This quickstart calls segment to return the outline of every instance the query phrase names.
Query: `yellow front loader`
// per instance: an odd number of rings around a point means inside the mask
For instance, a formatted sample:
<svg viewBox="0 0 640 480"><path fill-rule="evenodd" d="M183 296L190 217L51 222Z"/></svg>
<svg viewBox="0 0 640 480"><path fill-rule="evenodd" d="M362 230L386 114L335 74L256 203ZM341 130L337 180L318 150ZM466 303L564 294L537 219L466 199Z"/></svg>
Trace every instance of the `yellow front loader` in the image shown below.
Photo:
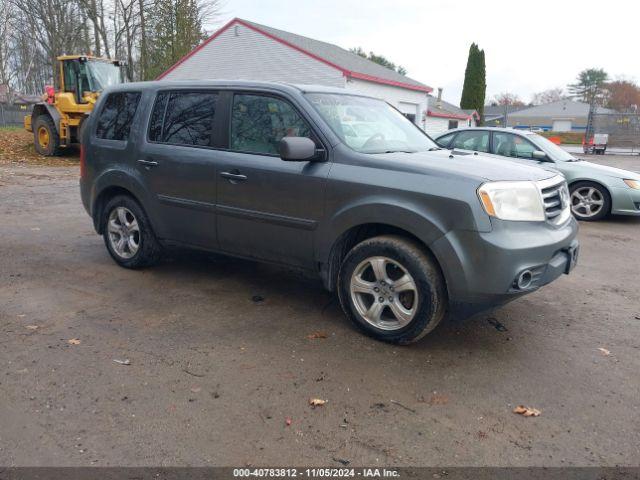
<svg viewBox="0 0 640 480"><path fill-rule="evenodd" d="M58 89L49 86L42 102L35 105L31 114L25 117L24 126L27 131L33 132L36 151L45 156L59 155L62 148L80 142L83 123L91 112L100 93L105 87L123 82L122 62L84 55L65 55L57 57Z"/></svg>

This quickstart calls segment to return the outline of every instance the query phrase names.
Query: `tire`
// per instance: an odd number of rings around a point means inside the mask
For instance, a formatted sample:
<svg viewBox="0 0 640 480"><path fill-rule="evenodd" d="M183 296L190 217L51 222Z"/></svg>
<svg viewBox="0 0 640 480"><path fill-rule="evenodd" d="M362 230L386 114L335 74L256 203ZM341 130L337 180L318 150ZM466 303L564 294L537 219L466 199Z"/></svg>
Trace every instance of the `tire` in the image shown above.
<svg viewBox="0 0 640 480"><path fill-rule="evenodd" d="M447 300L445 282L435 261L418 243L399 236L391 235L384 235L365 240L354 247L346 256L341 266L338 276L338 293L342 309L355 326L368 335L382 341L403 345L417 341L436 328L445 315ZM401 279L404 286L400 291Z"/></svg>
<svg viewBox="0 0 640 480"><path fill-rule="evenodd" d="M161 255L161 247L154 234L147 216L141 206L131 196L119 195L108 201L103 210L103 215L101 227L104 241L109 253L116 263L124 268L137 269L153 265L158 261Z"/></svg>
<svg viewBox="0 0 640 480"><path fill-rule="evenodd" d="M33 127L35 150L40 154L46 156L56 156L61 153L59 136L52 118L46 114L38 115Z"/></svg>
<svg viewBox="0 0 640 480"><path fill-rule="evenodd" d="M598 183L585 181L573 183L570 187L570 200L572 213L576 219L583 221L597 221L602 219L609 215L611 210L611 197L607 189Z"/></svg>

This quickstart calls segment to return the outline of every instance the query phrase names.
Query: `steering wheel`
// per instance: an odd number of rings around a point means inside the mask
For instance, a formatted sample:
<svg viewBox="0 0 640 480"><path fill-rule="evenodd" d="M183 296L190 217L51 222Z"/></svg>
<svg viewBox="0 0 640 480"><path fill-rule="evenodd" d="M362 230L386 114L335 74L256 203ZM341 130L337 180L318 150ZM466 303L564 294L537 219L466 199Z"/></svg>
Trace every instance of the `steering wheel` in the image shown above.
<svg viewBox="0 0 640 480"><path fill-rule="evenodd" d="M381 133L377 132L366 140L362 147L364 149L368 149L366 148L371 147L370 143L380 142L384 142L386 140L385 136Z"/></svg>

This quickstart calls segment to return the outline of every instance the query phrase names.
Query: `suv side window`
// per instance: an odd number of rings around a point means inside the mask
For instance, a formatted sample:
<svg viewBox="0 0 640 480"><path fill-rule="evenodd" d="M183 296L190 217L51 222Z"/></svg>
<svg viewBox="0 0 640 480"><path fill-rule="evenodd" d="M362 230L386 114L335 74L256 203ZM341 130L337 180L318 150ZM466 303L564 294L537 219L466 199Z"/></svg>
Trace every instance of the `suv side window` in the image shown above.
<svg viewBox="0 0 640 480"><path fill-rule="evenodd" d="M308 125L288 102L274 97L251 94L234 94L231 119L230 149L236 151L277 155L280 141L285 136L307 137L312 138L311 131Z"/></svg>
<svg viewBox="0 0 640 480"><path fill-rule="evenodd" d="M539 149L530 142L530 141L520 136L509 133L499 132L494 132L493 147L494 153L500 155L511 157L529 159L533 159L532 152Z"/></svg>
<svg viewBox="0 0 640 480"><path fill-rule="evenodd" d="M489 141L490 135L488 131L463 131L458 134L451 147L462 149L483 152L489 152Z"/></svg>
<svg viewBox="0 0 640 480"><path fill-rule="evenodd" d="M124 141L128 140L132 122L141 96L140 92L119 92L109 94L100 113L97 123L96 134L98 138Z"/></svg>
<svg viewBox="0 0 640 480"><path fill-rule="evenodd" d="M210 145L212 129L218 96L217 92L161 92L157 96L151 116L149 131L149 141L156 142L183 145L206 146Z"/></svg>

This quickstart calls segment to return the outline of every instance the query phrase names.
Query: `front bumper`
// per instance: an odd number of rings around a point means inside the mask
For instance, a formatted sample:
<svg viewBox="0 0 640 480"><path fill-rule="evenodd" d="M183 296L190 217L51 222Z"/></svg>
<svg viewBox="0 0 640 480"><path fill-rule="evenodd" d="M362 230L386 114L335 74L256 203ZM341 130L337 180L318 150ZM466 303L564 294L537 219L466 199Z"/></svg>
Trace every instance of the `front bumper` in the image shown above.
<svg viewBox="0 0 640 480"><path fill-rule="evenodd" d="M577 240L578 224L572 217L564 226L558 227L537 222L508 222L492 219L492 231L487 233L467 231L452 231L432 244L432 250L442 265L449 293L450 311L453 317L464 318L509 302L550 283L573 268L577 259L579 244ZM522 272L531 272L531 282L524 288L518 285L517 280Z"/></svg>
<svg viewBox="0 0 640 480"><path fill-rule="evenodd" d="M623 215L640 216L640 190L633 189L625 186L626 187L614 188L609 188L612 200L612 206L611 213L617 215Z"/></svg>

